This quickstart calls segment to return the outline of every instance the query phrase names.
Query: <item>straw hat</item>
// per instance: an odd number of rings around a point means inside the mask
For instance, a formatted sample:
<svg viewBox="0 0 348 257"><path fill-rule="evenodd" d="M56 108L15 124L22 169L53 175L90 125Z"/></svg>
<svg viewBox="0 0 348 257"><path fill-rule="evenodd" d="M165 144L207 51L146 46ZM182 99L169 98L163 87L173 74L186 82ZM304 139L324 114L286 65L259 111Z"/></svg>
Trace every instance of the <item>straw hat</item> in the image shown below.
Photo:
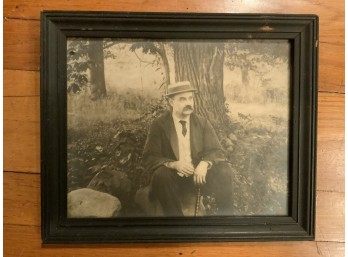
<svg viewBox="0 0 348 257"><path fill-rule="evenodd" d="M166 96L170 96L181 93L188 92L196 92L196 88L195 90L191 85L189 81L183 81L173 84L169 85L168 88L166 95Z"/></svg>

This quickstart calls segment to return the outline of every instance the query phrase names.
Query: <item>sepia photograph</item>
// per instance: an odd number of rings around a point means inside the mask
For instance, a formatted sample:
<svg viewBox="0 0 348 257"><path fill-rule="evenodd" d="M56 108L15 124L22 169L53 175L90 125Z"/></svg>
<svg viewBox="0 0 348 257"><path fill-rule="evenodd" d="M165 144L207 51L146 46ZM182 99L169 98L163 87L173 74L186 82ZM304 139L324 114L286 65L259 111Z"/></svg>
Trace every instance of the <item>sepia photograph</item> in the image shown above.
<svg viewBox="0 0 348 257"><path fill-rule="evenodd" d="M214 40L176 40L92 38L67 38L67 218L166 217L199 216L285 216L289 214L289 137L290 109L291 45L288 40L258 40L254 39Z"/></svg>
<svg viewBox="0 0 348 257"><path fill-rule="evenodd" d="M41 130L42 237L45 243L193 242L308 240L314 239L316 196L315 192L316 166L318 17L314 15L294 15L155 13L99 12L63 12L49 11L42 14L41 55Z"/></svg>

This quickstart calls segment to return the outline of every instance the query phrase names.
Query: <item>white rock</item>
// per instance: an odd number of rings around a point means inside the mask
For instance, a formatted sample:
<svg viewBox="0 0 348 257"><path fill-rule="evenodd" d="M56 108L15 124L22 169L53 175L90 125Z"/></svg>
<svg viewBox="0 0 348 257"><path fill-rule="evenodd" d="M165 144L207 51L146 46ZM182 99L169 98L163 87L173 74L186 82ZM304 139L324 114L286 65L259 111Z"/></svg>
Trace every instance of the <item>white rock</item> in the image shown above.
<svg viewBox="0 0 348 257"><path fill-rule="evenodd" d="M73 191L68 194L68 218L84 218L91 217L106 218L113 217L117 216L121 208L121 203L118 198L106 193L101 192L86 188L78 189Z"/></svg>
<svg viewBox="0 0 348 257"><path fill-rule="evenodd" d="M236 136L234 135L236 134L230 133L228 137L229 139L233 141L237 141L238 140Z"/></svg>

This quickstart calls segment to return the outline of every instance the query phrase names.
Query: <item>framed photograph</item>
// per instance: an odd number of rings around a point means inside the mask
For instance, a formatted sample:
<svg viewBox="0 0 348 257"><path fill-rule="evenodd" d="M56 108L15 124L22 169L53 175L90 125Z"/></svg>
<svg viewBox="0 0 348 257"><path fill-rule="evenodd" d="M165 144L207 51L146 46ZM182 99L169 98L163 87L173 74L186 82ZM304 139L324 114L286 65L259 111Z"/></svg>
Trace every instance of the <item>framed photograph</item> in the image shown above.
<svg viewBox="0 0 348 257"><path fill-rule="evenodd" d="M43 243L103 243L148 242L237 241L313 240L315 224L315 191L317 91L318 17L314 15L153 13L87 12L43 11L41 17L41 135L42 237Z"/></svg>

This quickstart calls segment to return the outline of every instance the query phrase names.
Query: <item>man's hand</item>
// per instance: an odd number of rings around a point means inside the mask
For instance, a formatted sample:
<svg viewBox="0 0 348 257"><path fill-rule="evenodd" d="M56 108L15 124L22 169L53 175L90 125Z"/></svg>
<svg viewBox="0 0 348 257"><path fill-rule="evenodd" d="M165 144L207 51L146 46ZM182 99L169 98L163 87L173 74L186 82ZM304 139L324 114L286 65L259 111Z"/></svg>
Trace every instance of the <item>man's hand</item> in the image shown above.
<svg viewBox="0 0 348 257"><path fill-rule="evenodd" d="M197 167L196 168L194 172L194 183L197 185L202 185L206 183L206 176L209 165L209 163L205 161L201 161Z"/></svg>
<svg viewBox="0 0 348 257"><path fill-rule="evenodd" d="M189 162L180 161L176 161L174 162L170 162L168 165L169 168L177 170L179 175L182 174L180 175L186 176L190 176L194 173L194 169L193 165Z"/></svg>

